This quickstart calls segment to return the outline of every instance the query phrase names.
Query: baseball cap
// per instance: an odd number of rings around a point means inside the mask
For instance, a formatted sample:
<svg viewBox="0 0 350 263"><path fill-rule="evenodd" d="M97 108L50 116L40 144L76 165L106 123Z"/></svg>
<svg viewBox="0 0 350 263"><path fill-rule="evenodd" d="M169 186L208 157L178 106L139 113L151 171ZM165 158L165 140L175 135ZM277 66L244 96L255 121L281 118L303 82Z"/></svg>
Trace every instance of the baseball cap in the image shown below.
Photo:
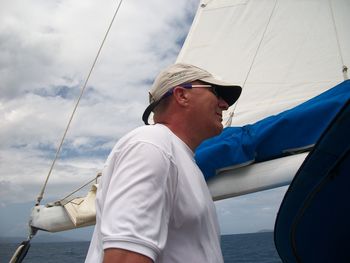
<svg viewBox="0 0 350 263"><path fill-rule="evenodd" d="M198 80L214 85L217 91L219 96L225 100L228 104L230 106L234 104L240 96L242 88L238 85L222 81L219 77L214 76L207 71L196 66L190 64L180 63L176 63L167 68L160 73L155 80L149 92L149 106L145 110L143 114L142 119L146 125L150 124L148 122L149 116L153 110L158 104L168 91L169 91L173 88L182 84L187 83Z"/></svg>

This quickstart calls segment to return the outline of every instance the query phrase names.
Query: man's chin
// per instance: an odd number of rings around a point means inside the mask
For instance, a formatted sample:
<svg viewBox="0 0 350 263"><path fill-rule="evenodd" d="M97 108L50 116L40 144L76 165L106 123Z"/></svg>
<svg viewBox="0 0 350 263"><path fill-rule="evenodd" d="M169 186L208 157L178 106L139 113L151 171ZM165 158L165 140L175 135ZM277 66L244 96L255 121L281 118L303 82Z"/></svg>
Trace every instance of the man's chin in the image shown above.
<svg viewBox="0 0 350 263"><path fill-rule="evenodd" d="M223 132L223 126L221 122L216 128L214 133L213 131L213 133L212 137L216 136L220 134L221 134L222 130Z"/></svg>

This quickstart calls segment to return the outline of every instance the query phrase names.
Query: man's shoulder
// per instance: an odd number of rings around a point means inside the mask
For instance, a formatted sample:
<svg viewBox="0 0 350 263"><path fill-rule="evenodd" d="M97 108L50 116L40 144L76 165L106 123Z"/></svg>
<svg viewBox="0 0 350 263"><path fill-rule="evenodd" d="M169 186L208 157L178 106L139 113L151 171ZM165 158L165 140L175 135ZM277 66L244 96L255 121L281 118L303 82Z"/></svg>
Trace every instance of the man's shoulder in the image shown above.
<svg viewBox="0 0 350 263"><path fill-rule="evenodd" d="M159 137L169 137L171 133L170 132L170 131L166 126L157 124L155 125L147 125L139 127L133 130L126 135L126 138L132 138L136 140L156 140L161 138Z"/></svg>
<svg viewBox="0 0 350 263"><path fill-rule="evenodd" d="M170 131L166 126L157 124L156 125L152 125L142 126L135 129L131 131L121 138L117 144L120 147L127 144L142 143L149 143L158 146L162 148L167 146L171 141L171 136L172 136Z"/></svg>

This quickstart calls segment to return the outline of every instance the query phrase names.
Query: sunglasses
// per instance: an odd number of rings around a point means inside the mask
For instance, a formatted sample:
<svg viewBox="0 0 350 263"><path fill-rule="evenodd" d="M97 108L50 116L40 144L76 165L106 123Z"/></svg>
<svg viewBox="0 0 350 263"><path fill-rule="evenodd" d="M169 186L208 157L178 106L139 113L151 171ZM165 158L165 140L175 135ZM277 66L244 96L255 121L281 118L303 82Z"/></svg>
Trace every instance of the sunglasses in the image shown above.
<svg viewBox="0 0 350 263"><path fill-rule="evenodd" d="M209 90L211 92L218 98L220 98L220 97L215 87L211 85L207 84L183 84L178 86L182 87L186 89L199 88L205 88ZM165 93L160 100L165 98L173 94L174 87Z"/></svg>

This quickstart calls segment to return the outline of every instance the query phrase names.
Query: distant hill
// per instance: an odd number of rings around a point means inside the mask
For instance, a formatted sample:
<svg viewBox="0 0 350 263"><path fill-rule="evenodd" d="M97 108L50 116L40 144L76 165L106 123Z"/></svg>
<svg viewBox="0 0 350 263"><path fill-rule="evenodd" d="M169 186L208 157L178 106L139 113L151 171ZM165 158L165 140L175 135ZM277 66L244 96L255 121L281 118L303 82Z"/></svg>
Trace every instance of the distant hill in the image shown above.
<svg viewBox="0 0 350 263"><path fill-rule="evenodd" d="M263 229L258 231L255 233L259 233L270 232L274 232L274 230L270 229Z"/></svg>
<svg viewBox="0 0 350 263"><path fill-rule="evenodd" d="M256 232L244 233L227 234L222 234L221 237L240 236L252 236L262 234L273 235L273 230L265 229L261 230L260 230Z"/></svg>

